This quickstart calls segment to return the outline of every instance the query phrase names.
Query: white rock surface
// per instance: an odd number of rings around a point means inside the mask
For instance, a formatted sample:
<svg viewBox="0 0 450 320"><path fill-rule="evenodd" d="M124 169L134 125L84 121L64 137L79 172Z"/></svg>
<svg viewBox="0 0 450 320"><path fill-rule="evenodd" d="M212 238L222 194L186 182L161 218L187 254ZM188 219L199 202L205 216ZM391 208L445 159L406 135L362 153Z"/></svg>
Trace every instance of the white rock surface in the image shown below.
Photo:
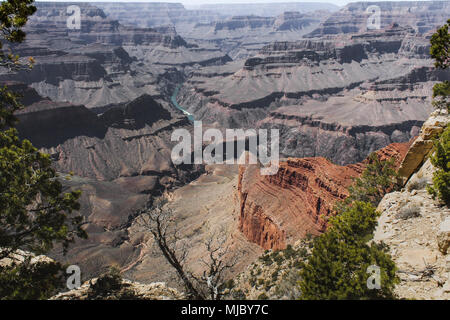
<svg viewBox="0 0 450 320"><path fill-rule="evenodd" d="M449 235L443 230L448 230L447 222L450 216L450 211L447 207L443 207L437 201L432 199L426 190L426 186L431 180L434 169L428 160L418 172L413 175L403 191L390 193L385 196L378 206L378 210L381 214L378 226L373 239L378 242L382 241L389 245L391 254L398 268L398 275L401 280L394 291L400 298L413 299L450 299L450 282L449 278L450 264L450 258L439 250L438 234L442 234L442 240ZM405 211L417 213L405 219L403 214Z"/></svg>
<svg viewBox="0 0 450 320"><path fill-rule="evenodd" d="M439 231L437 236L438 240L438 245L440 250L443 254L447 254L448 253L448 249L450 246L450 218L449 216L441 223Z"/></svg>
<svg viewBox="0 0 450 320"><path fill-rule="evenodd" d="M185 298L180 292L175 289L167 287L166 283L158 282L148 284L144 284L130 281L123 279L122 284L128 289L132 289L136 297L133 299L150 300L180 300ZM98 280L95 278L85 282L80 288L71 290L66 292L60 293L50 299L51 300L87 300L90 287Z"/></svg>

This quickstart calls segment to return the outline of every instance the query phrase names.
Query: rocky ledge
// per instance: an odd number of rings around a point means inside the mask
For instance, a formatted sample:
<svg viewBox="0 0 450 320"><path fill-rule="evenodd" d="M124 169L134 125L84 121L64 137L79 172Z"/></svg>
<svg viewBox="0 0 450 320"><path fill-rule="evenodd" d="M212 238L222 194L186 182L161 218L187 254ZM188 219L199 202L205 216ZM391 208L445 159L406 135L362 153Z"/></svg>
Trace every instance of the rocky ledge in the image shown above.
<svg viewBox="0 0 450 320"><path fill-rule="evenodd" d="M146 284L131 281L125 279L121 281L121 288L118 292L110 291L109 294L103 297L92 297L92 288L98 282L98 278L94 278L84 283L80 288L57 294L49 300L89 300L93 299L112 300L122 299L145 300L181 300L185 298L182 293L175 289L167 287L167 284L161 282Z"/></svg>
<svg viewBox="0 0 450 320"><path fill-rule="evenodd" d="M433 174L435 170L428 157L432 149L433 141L450 121L447 111L435 111L425 123L422 128L420 135L410 147L400 167L399 173L407 182L403 191L390 193L383 198L378 207L380 214L379 223L373 240L378 242L382 241L389 245L390 252L398 268L397 274L401 280L395 291L400 298L413 299L450 299L450 258L449 254L450 240L450 210L440 202L432 198L425 188L432 183Z"/></svg>

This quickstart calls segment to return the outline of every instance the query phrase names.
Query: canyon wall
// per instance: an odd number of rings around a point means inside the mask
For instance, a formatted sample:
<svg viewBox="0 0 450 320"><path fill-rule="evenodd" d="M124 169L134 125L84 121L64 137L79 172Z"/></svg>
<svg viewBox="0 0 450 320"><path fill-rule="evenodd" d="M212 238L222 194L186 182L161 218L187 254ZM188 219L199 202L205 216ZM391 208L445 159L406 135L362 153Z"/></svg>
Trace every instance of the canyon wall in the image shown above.
<svg viewBox="0 0 450 320"><path fill-rule="evenodd" d="M325 231L327 226L327 219L332 213L332 208L336 202L345 199L348 195L347 188L352 184L353 180L361 174L365 167L365 162L344 166L334 164L324 158L306 158L302 159L291 158L281 162L279 171L274 176L261 176L258 165L240 166L239 173L238 192L240 204L239 228L248 239L266 249L282 249L309 234L316 235ZM390 145L376 152L382 160L394 158L398 166L406 153L410 143Z"/></svg>
<svg viewBox="0 0 450 320"><path fill-rule="evenodd" d="M201 48L194 44L189 44L178 34L173 26L166 26L151 28L142 28L122 25L119 21L111 19L99 8L87 3L79 3L80 11L80 29L67 28L67 22L71 15L67 13L68 3L47 3L36 2L37 11L30 19L25 28L27 36L23 43L4 47L12 50L23 58L33 57L35 63L33 69L13 73L0 67L0 81L11 80L24 82L34 88L41 95L49 98L54 101L64 102L69 101L74 104L81 104L89 108L106 108L115 104L128 102L146 94L169 101L169 97L176 84L184 78L184 70L185 66L220 64L230 61L229 57L218 49Z"/></svg>
<svg viewBox="0 0 450 320"><path fill-rule="evenodd" d="M385 28L395 23L400 25L413 27L419 33L425 33L432 32L446 21L448 17L448 12L450 9L450 5L448 1L402 1L396 2L392 1L374 2L356 2L350 3L340 10L331 14L329 18L318 28L305 37L316 37L355 33L366 31L369 19L374 17L374 12L379 12L379 17L380 27ZM374 10L374 6L379 7Z"/></svg>
<svg viewBox="0 0 450 320"><path fill-rule="evenodd" d="M400 281L395 288L395 292L400 299L427 300L448 300L450 296L450 236L450 210L443 202L433 198L426 189L433 183L433 179L436 169L430 161L429 156L433 151L432 147L436 138L443 132L450 122L450 118L447 110L435 110L423 125L419 136L410 147L399 169L399 175L404 178L405 186L402 190L386 194L376 209L380 212L377 228L374 235L374 241L384 243L388 245L390 255L395 263Z"/></svg>
<svg viewBox="0 0 450 320"><path fill-rule="evenodd" d="M409 26L393 25L385 29L368 32L326 38L276 42L266 46L256 56L249 58L243 63L234 61L224 66L204 68L200 72L192 73L180 91L178 101L200 120L219 127L236 128L259 128L280 130L280 151L284 157L325 157L341 165L363 160L369 154L391 143L406 142L418 133L420 127L433 109L431 105L432 86L437 82L450 79L450 72L436 70L429 55L429 40Z"/></svg>

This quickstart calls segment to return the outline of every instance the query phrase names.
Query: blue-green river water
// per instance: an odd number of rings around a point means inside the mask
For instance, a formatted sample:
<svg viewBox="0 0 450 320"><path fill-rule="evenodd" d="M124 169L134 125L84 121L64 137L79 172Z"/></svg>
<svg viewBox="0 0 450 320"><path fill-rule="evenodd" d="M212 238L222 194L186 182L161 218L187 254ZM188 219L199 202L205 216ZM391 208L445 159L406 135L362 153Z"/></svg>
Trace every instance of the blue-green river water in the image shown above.
<svg viewBox="0 0 450 320"><path fill-rule="evenodd" d="M180 85L178 86L177 86L172 96L171 97L171 101L172 103L175 107L183 112L192 123L194 120L194 116L177 103L177 98L178 94L181 87L181 85Z"/></svg>

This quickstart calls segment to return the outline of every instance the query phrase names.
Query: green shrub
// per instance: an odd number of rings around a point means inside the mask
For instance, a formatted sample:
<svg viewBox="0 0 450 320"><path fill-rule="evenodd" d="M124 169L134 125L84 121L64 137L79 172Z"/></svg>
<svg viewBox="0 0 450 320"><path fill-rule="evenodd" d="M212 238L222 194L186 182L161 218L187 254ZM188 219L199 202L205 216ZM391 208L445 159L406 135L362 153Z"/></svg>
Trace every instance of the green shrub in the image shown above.
<svg viewBox="0 0 450 320"><path fill-rule="evenodd" d="M310 241L314 239L314 235L310 233L307 233L305 239L308 241Z"/></svg>
<svg viewBox="0 0 450 320"><path fill-rule="evenodd" d="M235 286L235 284L234 279L229 279L231 280L226 281L223 286L224 286L225 289L230 289L230 290L234 288Z"/></svg>
<svg viewBox="0 0 450 320"><path fill-rule="evenodd" d="M108 273L102 275L98 278L96 282L91 284L88 294L88 298L92 300L112 299L113 300L129 300L138 299L134 291L128 287L128 285L123 283L123 280L119 269L115 267L111 267Z"/></svg>
<svg viewBox="0 0 450 320"><path fill-rule="evenodd" d="M31 263L28 257L24 262L7 266L0 266L0 299L5 300L30 300L47 299L56 294L58 290L63 288L64 284L64 277L63 268L61 264L57 262L43 262Z"/></svg>
<svg viewBox="0 0 450 320"><path fill-rule="evenodd" d="M399 213L394 216L398 219L407 220L412 218L419 217L420 215L420 207L416 204L409 204L401 209Z"/></svg>
<svg viewBox="0 0 450 320"><path fill-rule="evenodd" d="M278 277L279 271L279 269L277 269L272 273L271 278L272 276L272 281L276 281Z"/></svg>
<svg viewBox="0 0 450 320"><path fill-rule="evenodd" d="M300 289L303 299L377 299L394 297L393 289L398 280L395 274L395 264L389 255L386 247L373 243L369 245L368 241L373 237L373 233L377 225L378 214L375 208L385 194L398 188L397 175L395 168L394 160L380 160L375 152L368 157L368 165L361 175L349 189L349 197L335 206L336 216L330 218L328 231L314 240L311 254L306 264L302 263L300 274ZM381 274L382 290L370 290L367 285L368 274L366 269L372 265L376 265L381 268Z"/></svg>
<svg viewBox="0 0 450 320"><path fill-rule="evenodd" d="M306 248L302 247L297 250L297 255L302 258L305 258L307 256L308 252Z"/></svg>
<svg viewBox="0 0 450 320"><path fill-rule="evenodd" d="M256 283L256 278L253 276L251 276L249 280L249 283L251 287L255 287Z"/></svg>
<svg viewBox="0 0 450 320"><path fill-rule="evenodd" d="M437 169L433 176L433 185L428 187L428 190L433 197L434 198L438 198L444 203L448 206L450 205L450 161L449 163L450 155L450 127L447 127L440 137L435 143L435 152L433 156L431 156L431 162Z"/></svg>
<svg viewBox="0 0 450 320"><path fill-rule="evenodd" d="M300 292L298 286L298 282L300 278L298 269L288 269L283 275L276 286L273 294L279 298L293 300L300 298Z"/></svg>
<svg viewBox="0 0 450 320"><path fill-rule="evenodd" d="M395 274L396 268L385 246L373 243L368 246L367 242L372 235L377 223L377 215L374 207L369 203L355 202L352 206L331 220L329 230L316 239L311 256L300 272L300 288L303 299L386 299L394 297L393 290L395 284L399 281ZM373 264L381 268L381 290L370 290L367 285L368 274L366 269Z"/></svg>
<svg viewBox="0 0 450 320"><path fill-rule="evenodd" d="M296 252L293 248L292 245L287 245L287 247L283 252L285 258L288 259L293 258L291 257L295 256Z"/></svg>
<svg viewBox="0 0 450 320"><path fill-rule="evenodd" d="M450 41L450 36L448 30L450 23L450 19L440 28L439 28L435 34L433 34L430 41L431 43L430 51L431 57L435 59L435 68L446 69L450 66L450 55L449 51ZM446 81L436 84L433 88L433 105L437 108L445 108L450 112L450 102L448 98L450 94L450 83L447 79Z"/></svg>
<svg viewBox="0 0 450 320"><path fill-rule="evenodd" d="M232 293L232 298L235 300L246 300L246 296L244 292L240 289L236 290L233 290Z"/></svg>
<svg viewBox="0 0 450 320"><path fill-rule="evenodd" d="M270 254L265 254L259 258L264 264L266 266L270 266L273 262L272 258L271 258Z"/></svg>
<svg viewBox="0 0 450 320"><path fill-rule="evenodd" d="M285 259L278 251L277 253L273 259L274 259L274 260L277 264L279 266L282 264Z"/></svg>
<svg viewBox="0 0 450 320"><path fill-rule="evenodd" d="M82 216L71 214L80 208L78 201L81 192L64 193L62 184L57 180L58 175L52 166L50 155L39 152L30 141L21 139L19 133L14 127L18 121L15 112L23 108L18 94L11 91L5 86L0 89L0 249L0 260L7 258L11 259L19 248L38 255L47 253L58 243L62 244L64 254L70 243L74 242L76 237L86 238L86 234L82 226ZM61 283L61 265L54 262L45 262L31 263L27 259L23 262L0 267L0 299L44 299L49 297ZM12 71L27 70L33 63L33 59L29 57L29 64L22 63L18 56L10 50L18 47L13 44L22 42L26 35L23 29L28 19L36 10L32 0L8 0L0 2L0 66L5 72Z"/></svg>
<svg viewBox="0 0 450 320"><path fill-rule="evenodd" d="M303 265L303 264L302 260L298 259L297 260L296 259L292 265L292 267L297 268L295 269L300 269Z"/></svg>

